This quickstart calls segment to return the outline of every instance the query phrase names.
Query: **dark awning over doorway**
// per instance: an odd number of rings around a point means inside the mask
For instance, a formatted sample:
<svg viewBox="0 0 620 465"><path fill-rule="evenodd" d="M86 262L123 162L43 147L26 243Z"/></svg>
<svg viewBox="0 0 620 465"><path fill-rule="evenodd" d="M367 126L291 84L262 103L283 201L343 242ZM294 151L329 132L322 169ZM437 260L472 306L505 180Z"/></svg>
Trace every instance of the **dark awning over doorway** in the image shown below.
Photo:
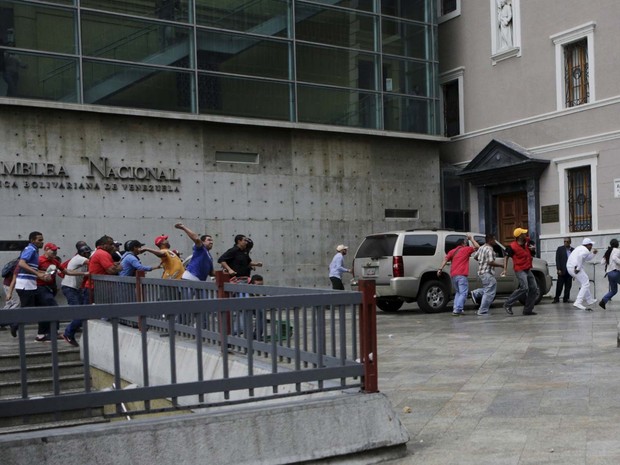
<svg viewBox="0 0 620 465"><path fill-rule="evenodd" d="M458 175L475 186L489 186L522 180L533 179L538 180L551 161L533 158L529 151L511 141L493 139Z"/></svg>

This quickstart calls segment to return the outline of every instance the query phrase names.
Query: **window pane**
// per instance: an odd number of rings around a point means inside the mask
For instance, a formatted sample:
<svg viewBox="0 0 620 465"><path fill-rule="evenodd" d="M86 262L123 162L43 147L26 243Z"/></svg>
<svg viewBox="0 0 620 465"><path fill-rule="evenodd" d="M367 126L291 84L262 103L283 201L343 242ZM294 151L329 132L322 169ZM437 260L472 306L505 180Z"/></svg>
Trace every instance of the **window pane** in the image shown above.
<svg viewBox="0 0 620 465"><path fill-rule="evenodd" d="M80 4L83 7L127 14L167 20L188 22L189 1L185 0L123 0L122 2L115 0L81 0Z"/></svg>
<svg viewBox="0 0 620 465"><path fill-rule="evenodd" d="M82 13L82 42L84 55L104 58L164 65L189 67L189 28L179 27L151 22L91 13Z"/></svg>
<svg viewBox="0 0 620 465"><path fill-rule="evenodd" d="M200 74L198 80L199 104L200 113L282 120L290 120L290 84L286 83L263 81L204 74Z"/></svg>
<svg viewBox="0 0 620 465"><path fill-rule="evenodd" d="M564 47L565 69L566 106L571 107L583 104L589 102L589 83L588 77L589 71L587 51L587 38L577 42L569 44Z"/></svg>
<svg viewBox="0 0 620 465"><path fill-rule="evenodd" d="M381 0L381 6L382 14L413 20L430 22L431 16L432 1L426 0Z"/></svg>
<svg viewBox="0 0 620 465"><path fill-rule="evenodd" d="M296 54L297 66L297 80L302 81L339 86L376 90L376 56L352 50L328 48L301 44L297 44Z"/></svg>
<svg viewBox="0 0 620 465"><path fill-rule="evenodd" d="M394 248L398 237L397 235L378 235L376 236L368 236L363 242L356 253L355 258L379 257L392 256L394 252Z"/></svg>
<svg viewBox="0 0 620 465"><path fill-rule="evenodd" d="M446 254L447 253L451 250L457 247L459 241L461 240L465 240L467 239L466 235L462 234L458 235L454 234L456 235L447 235L445 238L444 250Z"/></svg>
<svg viewBox="0 0 620 465"><path fill-rule="evenodd" d="M446 83L442 87L443 90L444 106L443 112L444 116L444 136L451 137L460 134L460 117L458 80L454 80Z"/></svg>
<svg viewBox="0 0 620 465"><path fill-rule="evenodd" d="M422 133L434 134L436 129L435 122L431 119L434 117L433 106L433 101L423 98L411 98L388 95L384 95L384 121L385 129L389 130L405 132Z"/></svg>
<svg viewBox="0 0 620 465"><path fill-rule="evenodd" d="M296 9L296 39L300 40L357 49L370 50L374 51L375 17L351 11L337 10L302 4L299 4Z"/></svg>
<svg viewBox="0 0 620 465"><path fill-rule="evenodd" d="M418 235L406 235L403 244L403 256L433 256L435 253L437 245L437 234L420 234Z"/></svg>
<svg viewBox="0 0 620 465"><path fill-rule="evenodd" d="M365 11L372 12L374 11L374 0L310 0L316 3L321 3L329 5L337 6Z"/></svg>
<svg viewBox="0 0 620 465"><path fill-rule="evenodd" d="M182 72L163 70L153 68L103 63L88 60L84 60L83 68L84 80L84 103L90 103L115 106L152 109L166 111L178 111L187 112L191 110L190 102L192 74L188 72Z"/></svg>
<svg viewBox="0 0 620 465"><path fill-rule="evenodd" d="M393 58L384 57L383 61L384 91L419 96L427 96L430 94L429 87L431 84L429 77L431 73L431 66L427 63L410 61Z"/></svg>
<svg viewBox="0 0 620 465"><path fill-rule="evenodd" d="M383 19L382 23L383 53L427 60L432 59L431 53L429 49L431 43L429 37L431 28L423 25L387 19Z"/></svg>
<svg viewBox="0 0 620 465"><path fill-rule="evenodd" d="M75 53L75 12L67 9L29 5L14 2L0 1L0 38L9 46L34 50L47 51L62 53Z"/></svg>
<svg viewBox="0 0 620 465"><path fill-rule="evenodd" d="M77 59L44 57L29 54L11 53L6 52L5 57L5 70L3 74L4 81L2 85L6 83L6 96L70 102L77 102Z"/></svg>
<svg viewBox="0 0 620 465"><path fill-rule="evenodd" d="M354 127L377 128L377 120L376 113L378 104L376 95L352 90L345 90L298 85L298 118L299 122L315 123Z"/></svg>
<svg viewBox="0 0 620 465"><path fill-rule="evenodd" d="M269 36L289 37L288 5L286 0L257 0L253 1L243 0L195 0L196 6L196 18L197 24L216 28L247 32Z"/></svg>
<svg viewBox="0 0 620 465"><path fill-rule="evenodd" d="M440 15L444 15L454 11L457 9L457 0L441 0L441 10Z"/></svg>
<svg viewBox="0 0 620 465"><path fill-rule="evenodd" d="M590 167L583 167L574 169L567 170L568 180L569 223L569 230L572 232L587 231L592 231L592 220L591 187Z"/></svg>
<svg viewBox="0 0 620 465"><path fill-rule="evenodd" d="M198 30L197 34L198 48L198 69L236 74L241 74L284 79L289 79L289 42L261 39L244 35L205 31Z"/></svg>

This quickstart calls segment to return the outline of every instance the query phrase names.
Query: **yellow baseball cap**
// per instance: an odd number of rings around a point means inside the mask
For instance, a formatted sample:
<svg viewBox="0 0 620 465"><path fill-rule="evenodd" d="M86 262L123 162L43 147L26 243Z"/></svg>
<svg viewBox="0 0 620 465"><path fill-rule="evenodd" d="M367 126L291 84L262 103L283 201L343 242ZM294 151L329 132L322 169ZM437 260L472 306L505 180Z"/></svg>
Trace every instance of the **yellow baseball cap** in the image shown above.
<svg viewBox="0 0 620 465"><path fill-rule="evenodd" d="M527 234L529 230L521 228L516 228L513 233L514 237L516 238L523 234Z"/></svg>

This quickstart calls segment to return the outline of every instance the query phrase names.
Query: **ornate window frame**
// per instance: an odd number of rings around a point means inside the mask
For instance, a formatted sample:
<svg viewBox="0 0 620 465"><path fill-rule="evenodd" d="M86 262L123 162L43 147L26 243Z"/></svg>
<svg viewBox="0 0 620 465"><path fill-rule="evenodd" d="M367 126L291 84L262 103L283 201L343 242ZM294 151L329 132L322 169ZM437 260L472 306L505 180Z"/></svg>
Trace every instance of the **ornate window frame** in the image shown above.
<svg viewBox="0 0 620 465"><path fill-rule="evenodd" d="M512 7L512 47L500 49L499 38L498 0L490 0L491 24L491 56L492 64L495 65L499 62L514 57L521 57L520 8L520 0L509 0Z"/></svg>
<svg viewBox="0 0 620 465"><path fill-rule="evenodd" d="M576 234L570 232L568 226L569 217L568 200L568 170L575 168L590 167L592 218L592 231L598 231L598 192L597 188L598 184L597 173L598 158L599 152L590 152L577 155L559 158L553 160L557 167L559 180L559 210L560 234Z"/></svg>
<svg viewBox="0 0 620 465"><path fill-rule="evenodd" d="M564 65L565 59L564 50L564 46L571 43L576 42L585 38L587 41L588 65L589 103L596 101L595 92L595 66L594 43L594 31L597 23L594 20L584 24L568 30L549 36L555 46L556 76L556 102L557 110L567 109L565 96L566 90L564 75Z"/></svg>

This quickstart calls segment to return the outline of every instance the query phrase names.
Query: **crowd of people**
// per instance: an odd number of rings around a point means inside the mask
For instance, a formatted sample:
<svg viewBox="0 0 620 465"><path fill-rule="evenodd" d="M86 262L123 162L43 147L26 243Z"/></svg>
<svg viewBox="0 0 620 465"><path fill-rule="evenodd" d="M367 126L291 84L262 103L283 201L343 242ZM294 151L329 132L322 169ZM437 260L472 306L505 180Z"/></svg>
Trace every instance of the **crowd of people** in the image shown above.
<svg viewBox="0 0 620 465"><path fill-rule="evenodd" d="M535 246L530 240L526 229L516 228L513 233L515 239L506 248L503 264L496 261L497 257L494 248L496 244L495 237L491 234L486 234L484 246L480 247L470 235L467 239L471 247L462 240L446 256L438 272L439 276L448 262L452 264L450 272L455 295L453 315L457 316L463 314L463 308L468 292L469 256L479 261L478 274L482 287L471 291L471 300L479 307L477 315L487 315L496 293L497 283L495 276L495 267L503 268L500 276L506 276L508 259L512 257L512 265L519 285L503 304L506 314L513 315L513 305L524 297L523 315L529 316L537 314L534 308L540 292L532 268ZM552 302L557 304L563 295L563 303L571 303L570 294L573 280L579 283L580 288L572 305L579 310L592 311L592 307L597 301L590 292L590 278L585 269L585 264L593 261L598 251L593 247L595 243L589 238L584 238L578 247L572 248L571 240L568 236L557 250L555 259L557 274L556 292ZM620 252L618 239L612 239L601 261L605 269L605 276L609 283L609 291L597 304L605 310L606 305L617 292L620 281Z"/></svg>
<svg viewBox="0 0 620 465"><path fill-rule="evenodd" d="M58 257L59 246L51 242L46 243L42 232L34 231L29 234L28 244L17 258L3 267L3 284L6 297L5 309L20 307L36 307L57 306L58 282L68 305L83 305L91 302L91 290L94 286L92 275L135 276L137 271L150 272L161 268L163 279L180 279L204 282L214 276L214 262L211 253L214 244L212 236L208 234L199 235L182 223L177 223L173 227L184 232L193 243L192 254L187 260L183 261L179 252L171 248L168 235L157 236L154 240L154 247L148 247L137 239L129 240L122 244L106 234L97 240L94 251L85 241L77 241L75 255L63 262ZM245 282L253 284L263 284L263 276L251 273L258 267L263 267L262 262L252 260L250 254L254 242L243 234L234 237L234 245L223 253L217 260L224 271L229 274L232 282ZM69 323L62 333L52 335L49 321L39 323L35 341L41 342L50 341L52 337L61 338L71 345L78 346L75 334L81 327L81 319ZM138 256L145 253L152 254L160 260L159 265L154 267L144 265ZM16 324L10 327L11 336L16 337L18 329Z"/></svg>
<svg viewBox="0 0 620 465"><path fill-rule="evenodd" d="M57 284L70 306L91 303L92 275L135 276L137 271L149 272L162 269L162 279L180 279L204 282L214 276L214 262L211 253L214 243L212 236L208 234L199 235L182 223L176 223L173 228L183 231L193 243L191 256L183 262L180 252L171 248L168 235L159 235L154 240L154 247L148 247L137 239L129 240L122 244L106 234L96 241L94 250L84 241L77 241L75 255L61 263L58 257L59 246L51 242L46 243L41 232L30 232L29 242L18 258L6 264L2 269L3 284L6 297L5 309L23 307L56 306ZM523 315L536 315L534 307L540 292L531 269L535 248L529 239L527 229L515 228L514 241L507 245L503 263L497 261L495 237L491 234L485 235L485 244L481 246L469 235L447 254L436 274L440 277L446 264L451 263L450 275L455 293L453 312L455 316L463 314L468 293L478 308L477 315L487 315L495 298L497 283L494 268L502 268L501 276L505 276L510 258L519 285L502 305L506 313L512 316L514 303L524 297ZM597 253L593 241L586 237L576 249L571 246L571 239L567 237L556 252L557 285L553 303L558 303L561 297L568 304L573 281L579 282L580 288L573 305L578 309L591 311L596 301L590 291L590 279L583 265L594 260ZM233 245L218 258L217 262L234 282L263 284L263 276L251 274L255 269L263 266L262 262L252 260L250 253L254 243L249 237L240 234L235 236ZM612 239L601 261L610 289L598 303L603 310L617 292L620 281L620 250L618 240ZM333 289L343 290L342 275L352 271L343 264L349 247L341 244L336 247L336 252L329 266L329 277ZM81 328L81 319L69 323L61 334L55 335L73 346L79 346L74 334ZM478 276L482 286L469 292L468 274L470 256L479 261ZM42 342L51 340L50 321L39 323L36 341ZM153 267L142 264L139 255L150 253L159 259L158 266ZM12 325L10 330L13 337L17 336L18 325Z"/></svg>

